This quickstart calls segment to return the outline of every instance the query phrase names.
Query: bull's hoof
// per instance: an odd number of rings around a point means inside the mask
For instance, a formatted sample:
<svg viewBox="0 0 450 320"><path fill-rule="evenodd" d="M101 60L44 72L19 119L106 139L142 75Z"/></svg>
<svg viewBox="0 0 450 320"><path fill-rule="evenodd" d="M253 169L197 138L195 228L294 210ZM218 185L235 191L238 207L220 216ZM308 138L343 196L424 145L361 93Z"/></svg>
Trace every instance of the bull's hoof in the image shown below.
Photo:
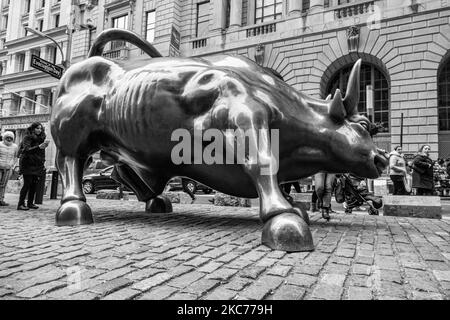
<svg viewBox="0 0 450 320"><path fill-rule="evenodd" d="M314 250L313 239L309 227L301 217L293 213L283 213L273 217L265 223L262 233L262 243L272 249L290 252L306 251L310 251Z"/></svg>
<svg viewBox="0 0 450 320"><path fill-rule="evenodd" d="M169 197L164 196L160 195L155 198L148 201L147 200L146 207L146 212L155 213L169 213L173 211L172 204Z"/></svg>
<svg viewBox="0 0 450 320"><path fill-rule="evenodd" d="M305 204L300 202L294 202L292 205L293 207L297 209L297 211L300 211L300 214L304 221L309 225L310 225L310 221Z"/></svg>
<svg viewBox="0 0 450 320"><path fill-rule="evenodd" d="M94 222L92 212L89 206L85 202L78 200L72 200L62 204L57 211L55 220L57 226L73 226L77 225L90 224Z"/></svg>

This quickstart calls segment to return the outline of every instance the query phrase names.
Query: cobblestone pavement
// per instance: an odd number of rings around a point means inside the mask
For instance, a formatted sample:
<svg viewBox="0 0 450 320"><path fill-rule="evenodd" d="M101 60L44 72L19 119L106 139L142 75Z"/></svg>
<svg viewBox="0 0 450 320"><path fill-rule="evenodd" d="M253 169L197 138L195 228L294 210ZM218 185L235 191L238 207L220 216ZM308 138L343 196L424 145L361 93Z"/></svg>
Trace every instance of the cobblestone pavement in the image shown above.
<svg viewBox="0 0 450 320"><path fill-rule="evenodd" d="M316 214L311 216L311 225L316 251L307 253L288 253L271 250L260 244L262 225L258 218L258 208L236 208L205 205L174 205L174 212L169 214L145 214L143 204L135 201L98 200L89 202L95 214L95 224L76 227L55 227L54 216L58 204L56 200L45 200L40 209L35 211L17 211L13 205L0 208L0 299L270 299L450 299L450 221L361 215L334 214L328 224ZM17 197L9 194L6 201L16 203Z"/></svg>

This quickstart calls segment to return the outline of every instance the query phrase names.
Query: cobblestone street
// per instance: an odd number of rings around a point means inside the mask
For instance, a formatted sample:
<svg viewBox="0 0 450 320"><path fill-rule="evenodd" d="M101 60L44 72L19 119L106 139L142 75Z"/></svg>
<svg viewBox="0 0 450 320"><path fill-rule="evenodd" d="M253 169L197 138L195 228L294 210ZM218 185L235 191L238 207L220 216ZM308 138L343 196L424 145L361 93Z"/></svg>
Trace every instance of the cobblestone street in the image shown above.
<svg viewBox="0 0 450 320"><path fill-rule="evenodd" d="M271 250L260 244L262 225L258 217L258 208L215 207L210 205L174 205L174 212L169 214L145 214L143 204L135 201L89 200L94 213L95 224L76 227L55 227L54 217L59 201L46 199L38 211L15 211L16 196L8 195L6 199L11 205L0 209L0 299L257 299L369 299L450 299L450 220L438 220L387 217L379 216L334 214L328 224L317 214L311 215L311 225L316 251L307 253L288 253Z"/></svg>

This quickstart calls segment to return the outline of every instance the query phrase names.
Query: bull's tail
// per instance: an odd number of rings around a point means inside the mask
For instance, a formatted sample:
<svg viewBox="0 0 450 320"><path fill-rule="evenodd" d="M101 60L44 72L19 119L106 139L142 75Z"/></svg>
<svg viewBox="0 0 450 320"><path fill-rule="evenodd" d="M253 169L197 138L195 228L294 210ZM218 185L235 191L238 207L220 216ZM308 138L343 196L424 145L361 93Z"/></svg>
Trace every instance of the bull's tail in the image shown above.
<svg viewBox="0 0 450 320"><path fill-rule="evenodd" d="M103 52L104 48L107 43L111 41L115 41L119 40L128 42L136 46L146 52L149 56L153 58L162 56L158 51L152 44L147 41L143 39L137 34L131 31L122 29L113 28L107 29L101 32L95 40L88 54L88 57L101 56Z"/></svg>

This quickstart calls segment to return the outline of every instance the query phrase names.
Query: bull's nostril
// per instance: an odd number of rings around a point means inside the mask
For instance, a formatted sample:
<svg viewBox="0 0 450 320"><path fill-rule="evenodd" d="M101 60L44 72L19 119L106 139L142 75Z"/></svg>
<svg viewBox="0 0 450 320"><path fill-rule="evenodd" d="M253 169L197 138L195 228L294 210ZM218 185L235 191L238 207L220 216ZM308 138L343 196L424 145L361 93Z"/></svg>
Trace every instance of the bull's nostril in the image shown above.
<svg viewBox="0 0 450 320"><path fill-rule="evenodd" d="M388 164L388 160L384 157L380 155L375 155L374 160L375 165L380 168L385 168Z"/></svg>

